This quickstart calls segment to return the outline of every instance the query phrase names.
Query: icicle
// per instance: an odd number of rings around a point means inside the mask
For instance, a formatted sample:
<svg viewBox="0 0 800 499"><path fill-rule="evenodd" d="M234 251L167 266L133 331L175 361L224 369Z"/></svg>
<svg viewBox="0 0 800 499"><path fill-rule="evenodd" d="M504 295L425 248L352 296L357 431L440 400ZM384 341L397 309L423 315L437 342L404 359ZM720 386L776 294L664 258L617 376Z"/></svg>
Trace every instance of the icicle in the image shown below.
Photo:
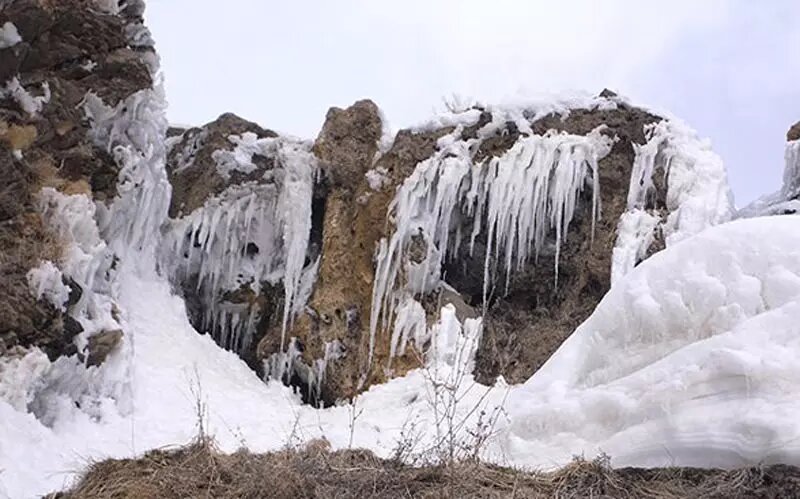
<svg viewBox="0 0 800 499"><path fill-rule="evenodd" d="M391 367L391 360L398 355L404 355L409 340L413 339L418 348L421 348L427 327L425 310L420 303L413 299L413 297L407 295L402 300L397 309L390 345L390 352L389 361L387 368Z"/></svg>
<svg viewBox="0 0 800 499"><path fill-rule="evenodd" d="M733 201L721 158L712 151L709 141L700 139L694 130L677 120L665 120L654 124L646 125L644 130L647 141L644 145L634 144L635 156L629 188L627 202L628 211L622 216L618 224L618 234L612 259L612 285L629 272L645 255L657 231L662 232L667 246L698 233L711 226L731 220L734 212ZM653 210L647 211L647 197L654 187L652 178L657 166L663 169L667 187L666 206L668 213L665 220L662 214Z"/></svg>
<svg viewBox="0 0 800 499"><path fill-rule="evenodd" d="M579 195L591 176L593 189L592 216L597 217L599 198L598 161L609 152L613 141L601 133L602 127L585 136L551 132L544 135L523 136L503 156L473 165L471 154L476 139L456 140L461 129L439 140L439 151L432 157L420 163L398 190L389 208L389 216L395 219L395 230L391 237L379 242L370 321L370 365L378 327L387 328L398 302L395 292L403 288L413 291L415 282L398 283L401 269L407 268L407 254L414 236L421 236L427 247L421 274L438 273L444 260L460 242L460 233L456 227L465 217L474 217L470 240L470 252L485 223L487 228L487 245L484 266L484 304L492 278L498 271L491 266L493 254L506 273L507 288L512 270L524 267L532 255L537 258L551 230L556 231L556 280L560 247L574 214ZM449 241L451 231L457 232L453 242Z"/></svg>
<svg viewBox="0 0 800 499"><path fill-rule="evenodd" d="M256 139L248 136L240 141L247 146L248 154L234 153L224 157L225 161L248 161L257 150L259 154L275 158L276 167L284 174L274 183L261 184L253 182L231 186L218 196L207 200L205 204L184 218L174 221L168 235L172 241L162 259L165 267L172 269L172 275L197 276L197 288L210 312L203 325L215 334L221 343L240 353L251 345L257 316L261 313L256 304L250 304L235 312L222 312L221 307L231 307L231 303L224 303L223 294L246 286L254 295L260 293L262 282L276 283L283 279L285 296L281 344L283 350L285 334L295 313L304 306L316 277L316 265L308 269L304 267L311 227L311 208L316 162L310 151L310 144L286 138ZM228 163L229 170L239 168Z"/></svg>

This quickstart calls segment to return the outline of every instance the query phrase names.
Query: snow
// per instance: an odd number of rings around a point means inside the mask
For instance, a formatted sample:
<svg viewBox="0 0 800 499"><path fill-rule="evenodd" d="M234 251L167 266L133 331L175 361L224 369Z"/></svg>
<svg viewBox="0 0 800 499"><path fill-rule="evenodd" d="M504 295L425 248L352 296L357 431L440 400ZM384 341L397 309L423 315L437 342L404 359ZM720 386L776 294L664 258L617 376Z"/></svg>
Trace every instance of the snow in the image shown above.
<svg viewBox="0 0 800 499"><path fill-rule="evenodd" d="M562 92L558 93L542 93L516 96L494 104L486 104L461 96L457 96L445 101L445 109L437 113L431 118L410 128L413 131L418 133L459 126L468 127L477 123L483 111L489 112L501 125L508 121L514 122L523 130L529 130L530 123L550 115L558 115L565 119L574 110L610 110L617 109L618 105L628 101L622 97L601 97L582 92Z"/></svg>
<svg viewBox="0 0 800 499"><path fill-rule="evenodd" d="M598 128L584 137L551 131L543 135L522 136L503 156L473 164L472 155L478 139L458 140L461 130L459 126L452 134L439 139L439 149L432 157L421 162L399 188L389 207L389 216L396 227L391 237L380 241L376 256L377 260L370 321L370 364L378 327L388 327L400 297L405 293L426 291L438 282L441 266L449 252L457 249L468 236L470 249L481 230L487 231L488 244L485 262L484 296L499 270L490 264L496 256L506 274L506 285L512 271L521 267L532 257L538 257L551 230L556 230L556 276L557 280L559 250L572 220L579 195L588 182L592 188L592 221L598 215L599 183L596 163L609 152L613 141ZM409 261L409 252L416 238L426 246L424 261L416 262ZM471 234L463 234L459 226L470 217ZM485 216L488 227L481 227ZM405 273L406 283L400 281Z"/></svg>
<svg viewBox="0 0 800 499"><path fill-rule="evenodd" d="M135 346L128 357L117 354L111 365L87 370L96 374L117 362L129 368L105 373L106 380L95 378L95 386L124 381L130 388L129 412L118 407L123 396L95 393L93 399L83 397L80 409L73 403L60 403L51 409L48 426L24 409L24 397L38 398L56 378L41 374L47 368L51 373L55 366L36 350L23 359L29 366L16 368L14 377L0 376L0 486L11 498L37 496L66 486L89 460L137 455L149 449L187 443L197 434L197 400L206 406L206 427L224 451L233 451L243 445L256 452L273 450L323 436L336 448L367 447L388 458L404 434L412 427L420 431L419 453L436 441L438 429L444 432L443 403L449 400L448 412L461 427L455 433L460 438L468 438L481 410L489 411L500 404L508 388L501 382L496 388L479 387L463 366L477 337L477 323L466 324L467 334L459 340L460 325L450 309L443 310L442 322L432 335L442 334L438 355L427 368L372 388L357 398L358 411L363 411L353 422L349 405L319 410L301 404L298 397L280 383L264 384L235 354L222 350L207 336L199 335L188 322L182 300L171 294L168 283L156 275L131 272L130 268L121 270L119 298L124 330ZM431 379L458 380L461 385L437 388L446 391L436 396ZM6 393L14 391L13 405Z"/></svg>
<svg viewBox="0 0 800 499"><path fill-rule="evenodd" d="M383 189L383 187L389 183L388 172L385 168L381 167L376 167L378 168L371 169L366 172L365 176L367 180L368 184L372 190L379 191Z"/></svg>
<svg viewBox="0 0 800 499"><path fill-rule="evenodd" d="M0 49L4 49L12 47L23 41L15 25L7 20L0 28Z"/></svg>
<svg viewBox="0 0 800 499"><path fill-rule="evenodd" d="M618 236L612 257L612 284L618 281L643 259L658 232L663 236L667 247L710 227L731 220L735 212L732 195L727 180L727 176L721 158L712 151L709 140L700 139L695 131L676 118L645 126L646 143L642 145L634 144L635 155L627 201L627 209L618 222ZM647 209L647 199L654 194L653 177L660 168L663 172L666 188L666 215L655 209Z"/></svg>
<svg viewBox="0 0 800 499"><path fill-rule="evenodd" d="M212 157L217 165L217 171L224 179L229 180L232 172L236 171L246 175L254 171L258 168L253 162L253 156L257 154L262 154L262 144L260 144L256 134L251 132L246 132L241 135L229 135L228 140L235 146L232 151L224 150L217 150L212 153Z"/></svg>
<svg viewBox="0 0 800 499"><path fill-rule="evenodd" d="M774 217L736 221L711 228L647 259L610 290L593 313L531 379L509 394L509 424L496 450L512 457L516 465L550 467L564 464L574 455L594 456L603 451L612 457L612 465L732 467L780 462L800 464L800 427L797 423L799 367L795 360L800 352L800 217Z"/></svg>

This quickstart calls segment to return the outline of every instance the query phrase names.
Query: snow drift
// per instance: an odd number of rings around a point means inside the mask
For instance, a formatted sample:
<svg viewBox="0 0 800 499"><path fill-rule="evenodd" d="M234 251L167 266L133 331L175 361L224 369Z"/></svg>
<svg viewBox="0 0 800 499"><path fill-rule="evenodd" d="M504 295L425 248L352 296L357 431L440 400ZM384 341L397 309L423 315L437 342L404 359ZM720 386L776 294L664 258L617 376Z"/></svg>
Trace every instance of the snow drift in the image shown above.
<svg viewBox="0 0 800 499"><path fill-rule="evenodd" d="M511 393L509 400L510 423L500 449L516 464L547 466L562 464L574 454L609 453L614 465L732 467L760 463L800 463L800 426L797 422L800 339L800 217L771 217L732 222L708 230L648 259L612 288L593 313L534 377Z"/></svg>

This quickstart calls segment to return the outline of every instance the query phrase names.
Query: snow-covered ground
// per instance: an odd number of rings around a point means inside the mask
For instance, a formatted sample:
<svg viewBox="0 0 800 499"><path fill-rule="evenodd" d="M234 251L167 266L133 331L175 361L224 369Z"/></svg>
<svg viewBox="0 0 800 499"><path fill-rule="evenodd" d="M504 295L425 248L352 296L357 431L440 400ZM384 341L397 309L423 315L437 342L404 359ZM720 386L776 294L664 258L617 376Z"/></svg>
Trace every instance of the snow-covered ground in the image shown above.
<svg viewBox="0 0 800 499"><path fill-rule="evenodd" d="M120 307L125 311L121 321L130 343L125 354L112 358L99 368L90 368L95 383L123 383L130 386L130 404L118 404L109 398L95 397L96 406L90 411L68 403L48 411L49 427L26 410L26 394L35 391L53 365L40 353L0 366L0 497L29 497L63 488L90 460L137 455L149 449L189 442L198 432L198 400L205 406L206 428L223 450L232 451L243 445L255 451L268 451L323 436L336 448L366 447L388 457L402 440L420 439L414 450L420 452L437 438L434 408L442 413L451 397L435 397L432 379L445 380L459 374L459 404L453 407L457 424L469 417L462 429L469 429L481 411L470 412L476 407L491 408L500 404L508 389L502 382L492 389L475 384L467 373L468 363L459 366L457 360L442 354L428 369L414 371L405 377L373 388L358 398L355 405L318 410L302 405L298 397L280 383L265 384L233 353L220 349L209 336L200 336L187 321L183 300L171 294L167 281L154 275L143 277L124 272L120 279ZM458 324L451 309L443 311L442 339L457 339ZM442 352L458 353L467 350L447 347ZM75 384L85 384L87 380L75 379Z"/></svg>
<svg viewBox="0 0 800 499"><path fill-rule="evenodd" d="M506 401L508 412L498 419L499 434L488 457L514 465L549 467L563 464L576 454L608 453L617 465L668 465L737 466L760 461L800 463L800 402L797 398L800 363L800 217L787 216L741 220L712 228L645 261L613 288L596 311L531 380L510 390L502 381L492 390L474 383L470 375L462 376L455 420L464 430L475 426L481 408L488 413ZM265 386L234 354L219 349L209 337L198 335L187 321L183 303L159 276L123 271L120 280L121 322L132 347L93 371L94 379L129 384L131 399L128 408L98 396L93 410L67 403L47 412L49 427L25 409L25 396L52 366L42 354L5 364L0 388L0 492L11 497L27 497L64 487L90 460L135 455L152 448L185 443L197 434L197 401L205 405L206 427L225 451L244 445L255 451L265 451L323 436L335 447L367 447L382 455L390 455L400 442L419 436L418 451L436 440L436 428L431 377L443 379L470 368L446 355L435 356L430 367L375 387L358 398L355 405L318 410L302 405L289 389L274 383ZM459 338L452 309L443 310L443 338ZM439 398L437 412L445 411L447 396Z"/></svg>

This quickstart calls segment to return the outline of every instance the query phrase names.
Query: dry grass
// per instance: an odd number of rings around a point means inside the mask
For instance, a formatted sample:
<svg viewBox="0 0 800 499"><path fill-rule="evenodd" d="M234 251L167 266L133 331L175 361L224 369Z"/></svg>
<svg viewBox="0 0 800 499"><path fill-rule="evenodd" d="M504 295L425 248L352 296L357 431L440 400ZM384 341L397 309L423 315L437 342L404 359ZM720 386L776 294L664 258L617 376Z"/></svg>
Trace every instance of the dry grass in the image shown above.
<svg viewBox="0 0 800 499"><path fill-rule="evenodd" d="M415 468L393 461L381 460L368 451L356 450L330 452L325 445L310 445L303 449L260 454L241 451L228 455L220 453L209 440L201 440L192 445L172 451L153 451L136 460L109 460L93 464L83 478L68 492L53 494L54 498L312 498L498 498L502 497L535 498L775 498L800 497L800 470L786 465L728 471L679 468L645 470L632 468L613 470L604 459L593 461L577 460L559 471L550 473L531 473L479 463L469 463Z"/></svg>

